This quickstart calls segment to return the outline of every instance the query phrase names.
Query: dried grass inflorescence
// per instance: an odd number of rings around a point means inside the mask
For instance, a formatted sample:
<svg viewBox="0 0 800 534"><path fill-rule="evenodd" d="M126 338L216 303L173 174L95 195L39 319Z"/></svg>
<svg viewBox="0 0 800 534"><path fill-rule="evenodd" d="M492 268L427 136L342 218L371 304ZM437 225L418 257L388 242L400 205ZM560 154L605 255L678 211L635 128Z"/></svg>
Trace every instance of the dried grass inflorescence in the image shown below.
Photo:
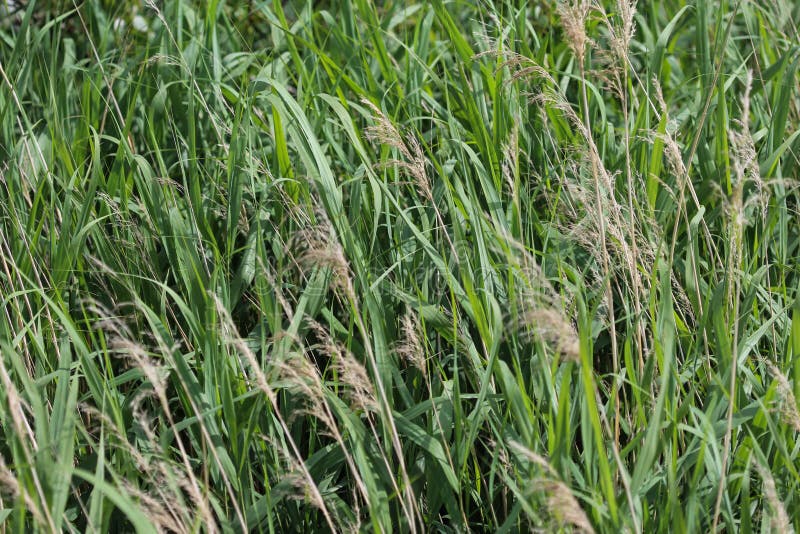
<svg viewBox="0 0 800 534"><path fill-rule="evenodd" d="M441 211L434 200L434 194L431 182L426 171L427 162L419 140L413 135L403 136L397 128L381 109L367 99L362 99L363 103L372 110L374 125L366 129L366 138L395 149L400 153L402 159L385 161L375 166L381 168L398 168L410 177L424 201L432 208L436 216L439 228L446 240L452 252L454 261L458 262L458 255L450 235L446 230L447 226Z"/></svg>
<svg viewBox="0 0 800 534"><path fill-rule="evenodd" d="M630 43L635 33L635 24L634 17L636 13L636 0L618 0L617 5L617 24L609 24L612 36L611 43L611 47L622 61L627 62L630 47Z"/></svg>
<svg viewBox="0 0 800 534"><path fill-rule="evenodd" d="M350 265L343 248L327 215L322 208L317 208L315 212L317 224L303 228L294 239L292 245L296 249L291 253L297 257L301 267L308 269L315 267L328 267L332 273L331 281L334 287L340 289L346 297L354 301L356 297Z"/></svg>
<svg viewBox="0 0 800 534"><path fill-rule="evenodd" d="M378 409L378 403L375 393L373 383L365 366L345 347L334 340L329 330L316 321L309 319L309 323L316 336L320 341L319 347L326 356L332 359L338 374L338 378L346 387L346 394L352 408L363 412L374 411Z"/></svg>
<svg viewBox="0 0 800 534"><path fill-rule="evenodd" d="M764 362L777 384L777 389L781 413L786 424L792 427L796 432L800 433L800 410L790 382L777 366L771 361L765 358Z"/></svg>
<svg viewBox="0 0 800 534"><path fill-rule="evenodd" d="M201 483L190 466L189 457L180 437L176 436L179 458L174 461L160 457L161 446L149 416L143 405L146 399L152 397L161 409L161 418L174 429L173 415L170 408L168 379L171 372L168 362L173 352L178 350L177 346L170 347L157 335L153 339L158 352L153 352L141 342L132 341L132 332L123 317L112 313L97 302L90 302L89 306L100 318L95 324L96 328L103 330L109 338L109 347L117 354L142 371L152 390L143 390L131 400L132 413L139 429L147 439L134 447L108 416L90 405L81 405L81 412L91 420L97 420L107 434L114 437L115 446L130 456L148 484L142 488L126 480L119 481L121 485L130 494L135 496L149 520L161 530L181 533L192 532L192 525L199 512L209 532L218 532L218 526ZM184 495L188 496L191 502L187 503Z"/></svg>
<svg viewBox="0 0 800 534"><path fill-rule="evenodd" d="M396 347L396 352L401 358L415 367L425 376L427 376L427 365L424 348L420 337L421 327L417 315L410 311L402 318L401 326L402 336L401 340Z"/></svg>
<svg viewBox="0 0 800 534"><path fill-rule="evenodd" d="M297 395L301 402L297 405L302 408L294 410L290 415L290 421L295 418L304 415L315 417L329 430L336 428L336 422L328 407L325 397L325 389L318 369L303 353L293 351L288 354L286 360L274 362L274 366L278 370L287 390Z"/></svg>
<svg viewBox="0 0 800 534"><path fill-rule="evenodd" d="M532 339L538 339L549 345L557 352L559 357L567 361L579 361L580 356L578 335L571 318L573 305L568 294L559 294L545 276L532 254L524 246L509 235L504 235L507 244L513 253L513 257L518 264L517 275L519 279L517 286L520 290L519 309L514 326L515 330L522 332L525 337Z"/></svg>
<svg viewBox="0 0 800 534"><path fill-rule="evenodd" d="M28 491L15 474L7 465L1 453L0 456L0 505L4 497L15 500L21 497L22 501L27 509L32 515L35 521L40 524L46 524L48 523L32 495Z"/></svg>
<svg viewBox="0 0 800 534"><path fill-rule="evenodd" d="M682 152L670 128L667 128L666 133L659 138L664 142L666 160L673 174L681 180L688 180L688 172L683 161ZM652 81L657 102L659 106L659 111L664 115L668 117L668 108L664 98L660 82L656 77Z"/></svg>
<svg viewBox="0 0 800 534"><path fill-rule="evenodd" d="M593 2L589 0L565 0L558 3L558 11L564 31L567 43L579 61L583 62L585 59L587 46L591 41L586 32L586 25L589 15L594 8Z"/></svg>
<svg viewBox="0 0 800 534"><path fill-rule="evenodd" d="M742 112L741 119L734 119L734 123L738 126L738 130L733 128L728 131L733 172L732 178L733 194L728 206L733 212L735 224L746 226L752 221L748 220L747 213L753 205L760 207L760 216L765 219L769 207L770 195L769 184L761 176L757 151L750 129L750 97L753 80L751 71L747 71L744 82L745 88L742 100ZM749 182L754 185L753 192L749 198L744 198L745 185Z"/></svg>
<svg viewBox="0 0 800 534"><path fill-rule="evenodd" d="M773 532L787 534L794 533L794 529L788 515L785 507L779 496L774 479L770 470L766 468L756 461L755 466L763 482L763 490L767 501L772 509L773 513L770 519L770 526Z"/></svg>
<svg viewBox="0 0 800 534"><path fill-rule="evenodd" d="M551 516L555 518L561 525L570 527L576 531L588 534L593 534L594 530L591 523L570 488L563 481L547 459L516 442L510 442L510 448L520 456L529 462L537 466L543 471L545 476L533 479L534 487L529 489L529 493L538 490L546 493L547 508Z"/></svg>
<svg viewBox="0 0 800 534"><path fill-rule="evenodd" d="M553 308L538 308L530 310L523 315L522 320L532 335L537 336L545 342L551 345L562 359L576 362L580 360L580 345L578 336L573 325L567 321L562 313Z"/></svg>
<svg viewBox="0 0 800 534"><path fill-rule="evenodd" d="M635 1L618 0L614 15L606 13L602 5L597 4L596 9L600 16L601 23L600 30L604 32L604 38L598 42L593 42L593 54L592 61L594 65L590 70L592 76L602 82L616 97L624 108L623 113L627 116L628 94L629 88L627 82L630 73L629 66L631 62L630 55L630 44L635 32L635 25L634 16L636 12Z"/></svg>
<svg viewBox="0 0 800 534"><path fill-rule="evenodd" d="M388 167L397 167L405 171L414 182L420 194L428 201L433 201L433 194L430 181L426 172L426 161L420 144L416 137L409 135L404 137L388 117L377 106L367 99L361 101L371 109L374 115L374 124L366 130L367 138L395 149L400 153L403 159L384 162L381 166Z"/></svg>
<svg viewBox="0 0 800 534"><path fill-rule="evenodd" d="M655 241L647 235L658 230L657 224L644 231L653 221L643 220L639 212L633 212L616 198L616 174L608 170L595 143L593 136L585 121L580 118L574 108L558 90L558 85L549 74L544 73L544 85L539 92L532 96L532 101L540 106L561 111L585 142L584 146L574 146L571 160L567 162L562 175L564 187L568 192L566 211L570 216L561 228L592 254L597 256L597 265L605 265L610 270L620 270L631 282L624 285L643 298L647 298L648 280L642 277L640 270L652 271L657 256ZM544 69L538 68L529 71L535 74L541 73ZM604 274L598 272L597 277L603 278ZM542 117L547 120L546 113Z"/></svg>
<svg viewBox="0 0 800 534"><path fill-rule="evenodd" d="M348 387L347 393L352 407L358 411L365 412L378 410L378 402L374 391L374 387L369 375L364 365L360 362L349 352L346 351L336 358L335 362L340 378Z"/></svg>
<svg viewBox="0 0 800 534"><path fill-rule="evenodd" d="M322 496L308 475L307 468L298 460L292 456L285 454L283 448L277 444L273 444L275 450L283 461L284 465L281 471L281 478L283 483L287 485L290 490L286 496L292 499L301 501L314 506L317 510L325 511L327 508Z"/></svg>

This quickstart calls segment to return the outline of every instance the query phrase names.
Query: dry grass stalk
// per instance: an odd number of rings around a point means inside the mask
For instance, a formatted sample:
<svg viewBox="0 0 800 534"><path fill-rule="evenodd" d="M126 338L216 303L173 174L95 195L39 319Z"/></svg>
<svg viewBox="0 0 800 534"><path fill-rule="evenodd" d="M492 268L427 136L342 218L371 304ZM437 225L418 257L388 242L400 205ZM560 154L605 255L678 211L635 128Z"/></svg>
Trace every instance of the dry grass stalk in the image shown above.
<svg viewBox="0 0 800 534"><path fill-rule="evenodd" d="M109 343L110 348L129 358L133 363L135 367L142 370L147 380L151 385L159 398L167 396L167 378L169 375L169 370L162 365L157 364L154 360L142 346L125 338L112 338Z"/></svg>
<svg viewBox="0 0 800 534"><path fill-rule="evenodd" d="M336 421L327 405L324 388L318 369L302 354L298 352L289 352L286 361L275 362L275 366L279 370L281 378L287 383L287 389L300 397L303 401L302 408L293 411L290 416L290 420L301 415L307 415L317 418L330 432L337 428Z"/></svg>
<svg viewBox="0 0 800 534"><path fill-rule="evenodd" d="M636 13L636 0L618 0L617 7L619 23L610 27L613 29L612 48L623 61L627 62L628 52L630 48L630 43L635 33L635 24L634 17Z"/></svg>
<svg viewBox="0 0 800 534"><path fill-rule="evenodd" d="M566 484L559 480L548 479L543 481L544 490L547 494L547 505L550 512L562 526L569 526L580 532L591 534L595 533L591 523L572 492Z"/></svg>
<svg viewBox="0 0 800 534"><path fill-rule="evenodd" d="M731 136L735 175L731 183L732 193L729 205L730 218L728 222L729 252L727 256L727 272L731 275L726 278L728 306L726 308L728 319L733 325L731 351L733 355L738 355L739 327L739 313L741 286L741 278L738 274L740 270L743 254L743 233L745 224L744 209L744 196L745 176L756 160L755 149L750 150L749 130L748 126L749 100L752 78L748 72L743 103L743 119L740 123L744 132ZM720 478L712 524L715 531L721 507L723 494L727 481L725 475L730 455L733 430L733 417L737 391L736 384L738 358L732 357L731 362L730 378L728 389L730 396L727 414L727 423L723 442L722 469L723 476ZM759 175L757 169L754 174Z"/></svg>
<svg viewBox="0 0 800 534"><path fill-rule="evenodd" d="M654 134L657 138L664 143L664 154L668 167L673 175L684 181L689 180L688 173L682 157L682 152L673 134L674 129L668 126L664 134ZM694 323L695 317L695 311L683 286L673 272L671 276L671 284L676 302L686 318ZM657 78L653 78L654 91L660 112L668 118L668 108L663 96L661 86ZM680 201L674 191L670 191L676 202ZM696 267L692 258L692 266L697 277ZM702 300L697 293L698 302L702 304ZM666 187L666 183L661 182L662 187ZM653 228L658 228L657 224L653 224Z"/></svg>
<svg viewBox="0 0 800 534"><path fill-rule="evenodd" d="M309 504L327 515L329 513L325 502L316 484L310 476L303 462L297 458L290 455L285 454L281 447L276 446L275 449L283 459L286 465L282 477L282 481L298 491L298 493L290 493L287 497ZM330 526L334 525L332 516L330 518Z"/></svg>
<svg viewBox="0 0 800 534"><path fill-rule="evenodd" d="M588 217L581 220L577 214L582 210L575 209L577 222L568 232L586 247L588 251L609 256L598 258L599 264L612 269L616 266L622 266L630 281L630 286L642 299L647 297L646 281L641 277L639 269L652 270L656 258L655 246L645 235L642 229L648 221L639 221L637 213L632 213L617 201L615 194L615 177L607 170L589 129L570 104L554 88L558 86L549 74L545 79L547 83L543 90L533 96L533 101L544 106L550 106L561 111L586 142L585 149L576 148L577 153L584 155L570 177L565 177L565 185L572 197L585 211ZM581 171L582 167L591 168L595 183L585 184ZM632 220L634 231L633 236L628 222ZM597 242L605 244L598 249Z"/></svg>
<svg viewBox="0 0 800 534"><path fill-rule="evenodd" d="M501 67L510 69L512 73L510 81L532 78L541 78L545 85L532 97L531 101L560 110L587 143L584 149L576 147L581 165L575 169L572 177L565 180L565 185L571 193L571 197L584 207L589 217L583 220L579 214L582 210L573 208L575 225L566 230L591 252L596 253L598 241L604 243L601 251L615 257L613 261L609 258L599 258L599 263L607 265L611 270L616 266L623 266L636 298L647 298L647 281L640 275L639 266L650 271L655 262L655 246L642 230L653 221L641 221L639 215L630 208L626 209L615 198L615 176L608 171L593 140L588 124L578 116L573 107L557 90L558 84L547 71L532 60L518 54L511 54ZM585 19L593 8L589 1L559 3L559 11L576 55L584 53L588 38L585 34ZM632 19L634 10L633 5L625 3L627 7L623 14L623 28L618 31L620 43L628 43L634 30ZM596 181L592 184L584 184L582 166L591 169ZM618 79L616 83L621 94L622 82Z"/></svg>
<svg viewBox="0 0 800 534"><path fill-rule="evenodd" d="M175 428L167 392L168 386L166 378L170 371L163 366L156 364L145 347L130 340L130 329L117 317L107 315L97 322L97 326L111 333L110 345L119 352L130 359L136 366L142 370L152 387L165 418L173 430L186 477L177 479L190 496L211 532L216 532L216 522L211 508L191 465L188 452L179 433ZM153 338L159 354L163 356L165 361L169 361L178 347L168 345L161 336L157 335ZM245 524L244 517L237 503L235 494L228 478L221 468L222 478L228 492L232 499L233 507L241 524ZM202 417L198 417L198 423L203 437L209 444L209 450L216 463L221 466L219 458ZM188 399L195 414L202 413L189 394ZM148 436L152 441L157 442L155 436Z"/></svg>
<svg viewBox="0 0 800 534"><path fill-rule="evenodd" d="M761 208L762 219L766 217L770 198L768 184L761 177L756 147L749 127L750 103L750 95L752 87L752 71L747 71L745 79L745 90L742 100L742 119L734 119L734 123L738 125L740 130L730 129L729 134L730 148L732 156L734 196L731 203L731 207L737 210L734 214L737 220L737 224L747 225L746 212L751 205L756 204ZM742 198L744 186L748 181L755 185L755 193L746 200Z"/></svg>
<svg viewBox="0 0 800 534"><path fill-rule="evenodd" d="M561 357L568 361L579 361L579 340L568 311L569 306L564 301L563 295L558 294L544 275L532 254L523 245L507 233L502 236L512 253L512 260L519 269L518 275L520 279L519 287L521 288L520 302L521 312L516 321L515 328L522 329L531 336L537 336L546 343L551 344Z"/></svg>
<svg viewBox="0 0 800 534"><path fill-rule="evenodd" d="M4 357L0 357L0 382L5 393L6 402L8 406L8 413L10 413L12 422L16 433L22 443L22 438L26 438L35 452L39 447L33 430L29 423L25 414L25 402L21 397L10 377L3 361Z"/></svg>
<svg viewBox="0 0 800 534"><path fill-rule="evenodd" d="M120 484L127 494L135 498L149 522L160 532L173 532L179 534L189 534L194 532L186 507L178 508L174 502L168 503L156 498L150 493L143 491L133 484L123 479ZM216 526L206 525L208 531L216 531ZM180 509L181 516L176 515Z"/></svg>
<svg viewBox="0 0 800 534"><path fill-rule="evenodd" d="M666 160L673 174L681 180L688 180L688 172L684 163L681 150L671 132L670 128L667 128L666 133L660 137L664 143ZM652 81L657 102L659 106L659 111L668 118L668 108L664 98L661 86L659 80L654 77Z"/></svg>

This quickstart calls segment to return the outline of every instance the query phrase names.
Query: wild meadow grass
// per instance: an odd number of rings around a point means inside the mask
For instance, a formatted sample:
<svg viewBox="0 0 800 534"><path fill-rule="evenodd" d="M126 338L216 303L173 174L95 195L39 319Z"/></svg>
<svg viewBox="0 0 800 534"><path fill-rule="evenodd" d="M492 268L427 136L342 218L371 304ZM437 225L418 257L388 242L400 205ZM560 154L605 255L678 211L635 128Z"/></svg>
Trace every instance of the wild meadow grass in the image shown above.
<svg viewBox="0 0 800 534"><path fill-rule="evenodd" d="M798 216L800 5L792 0L610 0L230 1L0 0L0 522L0 533L45 532L787 532L800 530L800 222Z"/></svg>

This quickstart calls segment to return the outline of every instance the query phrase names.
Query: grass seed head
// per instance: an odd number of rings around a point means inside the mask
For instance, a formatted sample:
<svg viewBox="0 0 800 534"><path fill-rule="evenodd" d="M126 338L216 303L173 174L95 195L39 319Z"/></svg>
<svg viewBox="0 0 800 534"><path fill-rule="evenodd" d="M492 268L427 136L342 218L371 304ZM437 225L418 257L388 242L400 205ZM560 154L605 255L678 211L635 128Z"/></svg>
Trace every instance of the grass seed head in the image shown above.
<svg viewBox="0 0 800 534"><path fill-rule="evenodd" d="M571 527L580 532L591 534L595 533L591 523L572 492L566 484L559 480L551 480L543 480L543 488L547 495L547 505L550 512L560 524Z"/></svg>
<svg viewBox="0 0 800 534"><path fill-rule="evenodd" d="M421 328L418 317L411 311L403 316L401 329L402 335L401 341L396 346L396 352L401 358L415 367L425 376L427 376L427 364L425 356L425 351L419 336Z"/></svg>
<svg viewBox="0 0 800 534"><path fill-rule="evenodd" d="M545 476L530 481L534 483L530 491L534 491L540 488L547 494L547 506L551 515L563 525L567 525L581 532L589 534L594 532L591 523L569 487L561 480L553 467L546 458L536 453L520 443L511 441L509 445L511 449L523 458L537 466L544 472Z"/></svg>
<svg viewBox="0 0 800 534"><path fill-rule="evenodd" d="M800 410L790 382L777 366L771 361L765 358L764 362L777 384L777 389L782 415L785 423L792 427L796 432L800 433Z"/></svg>
<svg viewBox="0 0 800 534"><path fill-rule="evenodd" d="M8 467L2 454L0 454L0 503L2 503L2 497L4 496L13 500L21 498L27 511L30 512L36 524L42 526L47 525L47 522L35 500L28 492L24 485L22 485L16 475Z"/></svg>
<svg viewBox="0 0 800 534"><path fill-rule="evenodd" d="M392 160L381 163L382 168L396 166L405 172L416 183L419 193L428 201L433 201L433 192L426 170L426 160L421 145L416 137L412 135L404 137L388 117L375 105L365 98L361 101L373 111L374 124L366 130L367 138L395 149L402 155L402 160Z"/></svg>
<svg viewBox="0 0 800 534"><path fill-rule="evenodd" d="M588 17L593 7L591 0L561 0L558 4L557 10L561 20L561 24L564 31L567 44L581 63L585 60L587 45L591 42L586 32L586 25Z"/></svg>
<svg viewBox="0 0 800 534"><path fill-rule="evenodd" d="M545 342L551 345L565 361L580 361L580 348L578 335L571 323L567 321L563 314L552 308L536 308L528 311L522 316L522 321L530 335L537 336Z"/></svg>
<svg viewBox="0 0 800 534"><path fill-rule="evenodd" d="M288 253L292 256L298 258L298 263L302 268L309 269L316 267L326 267L332 270L332 286L341 290L348 299L356 300L352 274L349 262L332 224L323 208L317 204L314 211L317 223L303 228L294 238L290 248L297 247Z"/></svg>
<svg viewBox="0 0 800 534"><path fill-rule="evenodd" d="M378 403L375 393L373 383L364 365L355 358L349 351L345 351L335 361L341 380L348 386L348 396L352 407L359 411L367 412L376 410L378 407Z"/></svg>
<svg viewBox="0 0 800 534"><path fill-rule="evenodd" d="M785 507L778 494L773 476L771 472L756 461L755 466L761 477L763 482L763 488L766 499L772 509L773 514L769 521L773 532L787 534L794 534L794 529L788 515Z"/></svg>
<svg viewBox="0 0 800 534"><path fill-rule="evenodd" d="M338 373L338 379L345 384L347 396L353 408L362 411L371 411L376 409L378 405L372 381L367 370L361 362L345 347L335 341L328 330L316 321L310 319L310 324L321 344L321 350L332 359Z"/></svg>

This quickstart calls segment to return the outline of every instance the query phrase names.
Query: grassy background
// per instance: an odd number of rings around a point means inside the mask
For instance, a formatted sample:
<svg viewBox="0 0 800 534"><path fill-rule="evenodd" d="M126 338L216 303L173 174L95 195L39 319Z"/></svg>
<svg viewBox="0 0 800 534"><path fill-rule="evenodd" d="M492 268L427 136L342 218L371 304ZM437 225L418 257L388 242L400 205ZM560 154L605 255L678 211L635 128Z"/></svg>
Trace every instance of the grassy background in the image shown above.
<svg viewBox="0 0 800 534"><path fill-rule="evenodd" d="M191 2L29 1L0 26L0 531L163 531L187 532L400 531L787 531L800 528L800 310L798 304L798 86L800 5L789 0L587 1L269 2Z"/></svg>

